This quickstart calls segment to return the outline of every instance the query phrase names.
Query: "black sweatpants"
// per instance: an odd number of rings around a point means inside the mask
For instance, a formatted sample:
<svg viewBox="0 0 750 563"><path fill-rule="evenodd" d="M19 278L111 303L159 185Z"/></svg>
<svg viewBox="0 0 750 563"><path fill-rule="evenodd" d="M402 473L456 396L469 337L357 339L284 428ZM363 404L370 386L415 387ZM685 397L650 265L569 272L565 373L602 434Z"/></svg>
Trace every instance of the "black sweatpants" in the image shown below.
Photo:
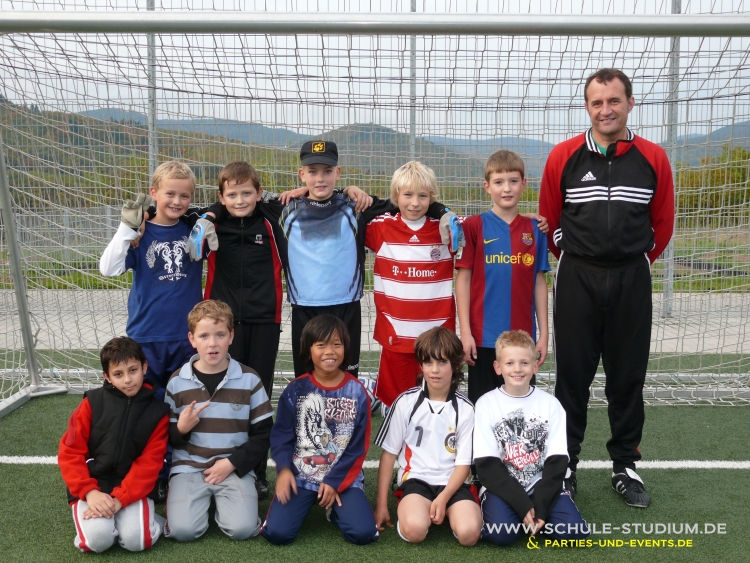
<svg viewBox="0 0 750 563"><path fill-rule="evenodd" d="M323 314L331 314L341 319L347 327L350 337L349 360L348 365L341 368L347 371L357 378L359 365L361 337L361 309L360 300L349 303L336 305L315 307L292 306L292 320L291 324L293 356L295 377L303 375L306 371L304 364L300 357L300 340L303 328L311 319Z"/></svg>
<svg viewBox="0 0 750 563"><path fill-rule="evenodd" d="M645 256L612 266L596 264L575 256L563 255L558 266L554 300L554 343L556 366L555 395L566 411L569 467L575 471L587 423L587 407L590 395L589 390L601 357L606 377L605 385L611 434L607 447L615 472L622 472L626 468L635 469L635 462L642 458L638 449L641 440L644 422L643 389L650 348L652 304L650 265Z"/></svg>
<svg viewBox="0 0 750 563"><path fill-rule="evenodd" d="M259 375L269 400L271 400L275 369L275 364L278 352L280 337L281 325L276 323L235 323L233 341L228 350L231 357L237 361L255 370ZM263 459L254 470L257 478L266 481L267 467L267 459Z"/></svg>

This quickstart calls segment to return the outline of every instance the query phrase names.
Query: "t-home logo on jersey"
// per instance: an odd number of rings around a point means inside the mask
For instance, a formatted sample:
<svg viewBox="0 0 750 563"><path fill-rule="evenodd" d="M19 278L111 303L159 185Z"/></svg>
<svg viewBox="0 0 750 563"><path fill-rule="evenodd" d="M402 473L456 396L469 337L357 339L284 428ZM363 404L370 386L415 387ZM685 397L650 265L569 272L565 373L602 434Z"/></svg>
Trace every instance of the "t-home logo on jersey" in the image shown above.
<svg viewBox="0 0 750 563"><path fill-rule="evenodd" d="M535 259L533 255L526 253L508 254L502 253L490 254L485 254L485 260L486 264L513 264L511 265L521 264L528 267L533 266Z"/></svg>

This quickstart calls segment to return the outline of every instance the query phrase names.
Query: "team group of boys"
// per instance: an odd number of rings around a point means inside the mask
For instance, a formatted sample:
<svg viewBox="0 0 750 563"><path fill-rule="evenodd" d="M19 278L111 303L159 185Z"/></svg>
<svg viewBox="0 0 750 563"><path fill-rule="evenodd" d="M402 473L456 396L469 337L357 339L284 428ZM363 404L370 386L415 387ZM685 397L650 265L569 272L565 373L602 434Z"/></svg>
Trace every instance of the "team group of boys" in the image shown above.
<svg viewBox="0 0 750 563"><path fill-rule="evenodd" d="M519 216L517 205L526 183L522 158L509 151L499 151L486 160L484 189L491 195L492 209L459 223L454 213L435 201L438 189L433 171L418 162L407 163L394 173L390 200L378 200L354 186L335 191L340 172L337 148L333 142L313 141L302 145L299 175L304 187L274 198L263 193L257 172L247 163L230 163L219 174L219 202L206 209L189 208L196 178L185 164L166 162L153 175L150 195L124 205L121 225L101 258L101 273L111 276L133 270L126 337L112 339L100 352L105 386L89 392L73 414L60 445L59 461L76 524L75 545L83 551L102 551L117 541L129 551L148 548L162 533L179 541L193 541L207 531L210 500L215 499L217 526L232 539L245 539L260 534L275 545L293 542L311 505L318 502L348 542L370 544L390 522L387 503L394 463L398 459L398 534L408 542L423 541L431 524L448 520L461 545L473 545L480 539L508 546L525 530L558 538L583 538L589 532L564 484L568 462L565 412L555 398L534 387L534 376L547 353L547 241L536 217ZM365 248L374 251L375 338L383 348L374 394L390 409L375 442L382 447L375 513L364 496L362 467L370 442L370 397L358 378ZM270 399L281 328L282 268L292 309L292 344L296 379L281 393L274 423ZM277 471L275 493L264 522L258 516L258 500L269 494L265 467L269 449ZM468 399L457 391L463 360L469 364ZM167 522L154 512L154 503L166 490L168 471ZM203 258L209 262L205 295L201 290ZM457 271L455 303L452 290L454 259ZM457 303L461 340L454 334Z"/></svg>

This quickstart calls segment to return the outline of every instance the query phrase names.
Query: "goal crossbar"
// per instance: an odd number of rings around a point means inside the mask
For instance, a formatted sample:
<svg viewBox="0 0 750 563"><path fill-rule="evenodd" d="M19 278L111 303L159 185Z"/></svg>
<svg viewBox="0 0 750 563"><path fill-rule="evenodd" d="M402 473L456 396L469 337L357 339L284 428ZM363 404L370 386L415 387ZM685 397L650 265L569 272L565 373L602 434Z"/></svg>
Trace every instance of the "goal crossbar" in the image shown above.
<svg viewBox="0 0 750 563"><path fill-rule="evenodd" d="M181 12L65 11L5 11L0 19L0 33L149 33L170 34L210 32L214 34L259 33L269 35L304 34L353 35L493 35L516 36L534 35L549 36L564 35L658 37L750 37L750 15L545 15L523 14L481 15L398 13L394 14L301 12L292 14L277 12Z"/></svg>

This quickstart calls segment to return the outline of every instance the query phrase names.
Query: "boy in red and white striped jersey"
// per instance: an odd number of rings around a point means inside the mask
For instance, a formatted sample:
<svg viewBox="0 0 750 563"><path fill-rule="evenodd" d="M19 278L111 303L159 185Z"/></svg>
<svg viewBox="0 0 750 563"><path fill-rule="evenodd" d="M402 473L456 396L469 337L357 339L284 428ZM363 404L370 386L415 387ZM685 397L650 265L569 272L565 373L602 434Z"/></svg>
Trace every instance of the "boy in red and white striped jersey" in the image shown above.
<svg viewBox="0 0 750 563"><path fill-rule="evenodd" d="M428 206L436 200L438 192L436 176L431 168L412 160L400 167L394 174L391 184L391 199L399 208L399 213L381 215L368 224L364 244L376 253L374 268L374 298L377 314L373 338L383 346L375 391L375 395L389 408L399 394L415 386L421 368L414 355L414 343L419 334L439 325L455 331L455 303L452 289L453 275L453 258L447 246L440 241L439 221L425 216Z"/></svg>

